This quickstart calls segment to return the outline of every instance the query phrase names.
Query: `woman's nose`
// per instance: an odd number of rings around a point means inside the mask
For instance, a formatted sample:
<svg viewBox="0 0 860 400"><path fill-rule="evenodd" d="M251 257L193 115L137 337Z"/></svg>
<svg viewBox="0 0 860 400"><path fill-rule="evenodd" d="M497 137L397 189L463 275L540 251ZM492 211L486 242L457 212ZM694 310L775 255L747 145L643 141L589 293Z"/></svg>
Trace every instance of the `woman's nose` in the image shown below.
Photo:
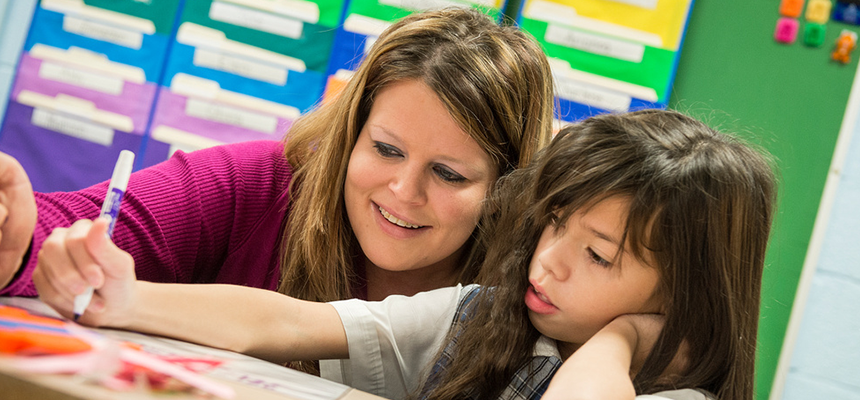
<svg viewBox="0 0 860 400"><path fill-rule="evenodd" d="M426 178L423 170L420 166L414 165L403 165L394 176L389 185L389 187L395 195L398 200L410 204L423 204L426 200L426 192L425 188L426 182Z"/></svg>

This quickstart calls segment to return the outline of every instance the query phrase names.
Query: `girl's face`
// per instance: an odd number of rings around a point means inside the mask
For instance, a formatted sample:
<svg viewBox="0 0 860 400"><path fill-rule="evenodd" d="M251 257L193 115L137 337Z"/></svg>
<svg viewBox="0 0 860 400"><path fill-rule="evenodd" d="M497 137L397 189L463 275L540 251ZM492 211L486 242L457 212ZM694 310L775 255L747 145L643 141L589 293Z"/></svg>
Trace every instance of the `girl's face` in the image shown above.
<svg viewBox="0 0 860 400"><path fill-rule="evenodd" d="M374 268L390 271L415 273L415 279L426 279L428 273L435 277L444 276L447 281L459 270L458 259L463 246L475 228L481 212L481 203L497 176L496 167L489 156L452 118L436 94L420 80L409 80L393 84L378 93L349 160L344 193L349 222L367 260L368 277Z"/></svg>
<svg viewBox="0 0 860 400"><path fill-rule="evenodd" d="M529 276L530 286L525 297L531 322L541 333L559 341L559 350L564 354L570 354L612 320L623 314L660 312L663 301L657 290L659 281L658 272L635 257L620 242L627 216L629 201L626 197L614 196L599 202L586 211L578 210L557 229L550 225L544 229L530 264Z"/></svg>

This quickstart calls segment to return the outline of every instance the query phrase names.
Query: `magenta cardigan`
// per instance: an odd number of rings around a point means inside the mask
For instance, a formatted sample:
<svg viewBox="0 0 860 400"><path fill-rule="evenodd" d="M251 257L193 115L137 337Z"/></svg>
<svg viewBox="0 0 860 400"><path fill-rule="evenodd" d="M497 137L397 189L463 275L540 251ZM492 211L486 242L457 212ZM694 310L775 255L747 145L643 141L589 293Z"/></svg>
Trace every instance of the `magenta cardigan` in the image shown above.
<svg viewBox="0 0 860 400"><path fill-rule="evenodd" d="M229 283L276 290L279 278L279 249L289 200L287 189L293 170L284 157L282 143L275 141L253 141L215 147L188 153L178 152L167 161L132 174L113 236L115 244L133 256L138 279L159 282L186 283ZM0 291L1 296L37 296L31 277L41 245L54 227L68 227L78 219L98 217L108 183L102 183L74 192L36 193L38 219L29 256L12 282Z"/></svg>

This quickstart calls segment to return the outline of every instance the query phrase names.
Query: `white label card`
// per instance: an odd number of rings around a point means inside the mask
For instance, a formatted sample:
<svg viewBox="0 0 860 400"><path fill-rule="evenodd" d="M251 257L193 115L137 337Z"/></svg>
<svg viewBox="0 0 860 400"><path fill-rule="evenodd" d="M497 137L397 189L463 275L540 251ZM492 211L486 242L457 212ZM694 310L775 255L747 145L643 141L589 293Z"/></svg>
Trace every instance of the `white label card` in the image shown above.
<svg viewBox="0 0 860 400"><path fill-rule="evenodd" d="M424 11L437 10L449 7L455 7L464 8L469 6L469 3L473 3L482 4L478 2L467 2L452 0L379 0L380 5L381 4L392 6L403 9L419 11Z"/></svg>
<svg viewBox="0 0 860 400"><path fill-rule="evenodd" d="M214 51L199 48L194 51L193 62L194 65L218 70L249 78L282 86L285 86L288 78L288 72L286 68L264 64L247 59L229 55Z"/></svg>
<svg viewBox="0 0 860 400"><path fill-rule="evenodd" d="M209 16L211 19L228 23L235 25L270 33L290 38L297 39L302 36L303 26L303 22L299 20L293 19L262 11L237 6L233 4L214 1L210 7Z"/></svg>
<svg viewBox="0 0 860 400"><path fill-rule="evenodd" d="M268 134L275 134L278 123L277 117L257 113L237 108L196 99L188 98L185 111L187 115L199 118L249 129Z"/></svg>
<svg viewBox="0 0 860 400"><path fill-rule="evenodd" d="M56 81L117 96L121 94L125 82L121 79L87 71L83 71L69 66L43 61L38 72L39 77L48 80Z"/></svg>
<svg viewBox="0 0 860 400"><path fill-rule="evenodd" d="M623 41L563 27L553 24L549 24L546 31L545 40L548 42L584 51L638 63L642 61L645 49L643 45Z"/></svg>
<svg viewBox="0 0 860 400"><path fill-rule="evenodd" d="M582 104L588 105L611 111L628 111L632 100L630 96L617 92L611 91L575 80L565 78L558 75L554 75L556 82L557 95L562 98Z"/></svg>
<svg viewBox="0 0 860 400"><path fill-rule="evenodd" d="M99 144L108 147L112 145L114 134L114 130L108 127L103 126L87 122L61 114L42 109L35 108L32 113L31 122L33 125L80 139Z"/></svg>
<svg viewBox="0 0 860 400"><path fill-rule="evenodd" d="M128 30L117 27L66 15L63 20L63 29L68 32L98 40L104 41L133 49L140 50L142 46L143 34L138 32Z"/></svg>
<svg viewBox="0 0 860 400"><path fill-rule="evenodd" d="M655 10L657 6L658 0L610 0L617 2L631 5L646 9Z"/></svg>

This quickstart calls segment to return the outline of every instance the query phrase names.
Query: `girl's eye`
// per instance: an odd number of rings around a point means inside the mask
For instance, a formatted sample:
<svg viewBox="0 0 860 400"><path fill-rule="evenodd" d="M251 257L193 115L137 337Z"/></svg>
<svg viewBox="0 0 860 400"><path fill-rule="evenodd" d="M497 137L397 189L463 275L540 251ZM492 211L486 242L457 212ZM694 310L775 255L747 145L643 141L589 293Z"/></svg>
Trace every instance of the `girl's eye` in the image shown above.
<svg viewBox="0 0 860 400"><path fill-rule="evenodd" d="M465 181L466 179L465 177L444 166L438 165L433 167L433 171L444 181L452 183L457 183Z"/></svg>
<svg viewBox="0 0 860 400"><path fill-rule="evenodd" d="M612 266L611 262L605 259L600 256L590 248L587 249L589 259L590 257L591 261L600 266L604 268L608 268Z"/></svg>
<svg viewBox="0 0 860 400"><path fill-rule="evenodd" d="M402 152L395 147L381 142L374 142L373 146L378 154L383 157L387 158L400 157L402 156Z"/></svg>

